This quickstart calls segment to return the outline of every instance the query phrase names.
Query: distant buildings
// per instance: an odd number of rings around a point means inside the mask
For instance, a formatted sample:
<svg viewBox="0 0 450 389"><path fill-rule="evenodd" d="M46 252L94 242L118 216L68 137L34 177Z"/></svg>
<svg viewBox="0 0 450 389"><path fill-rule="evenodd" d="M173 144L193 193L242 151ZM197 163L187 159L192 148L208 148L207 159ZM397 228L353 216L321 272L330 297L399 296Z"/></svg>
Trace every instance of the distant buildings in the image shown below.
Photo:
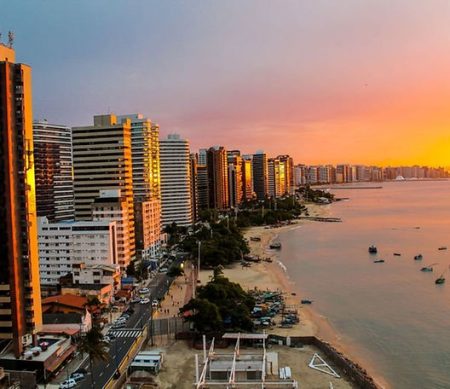
<svg viewBox="0 0 450 389"><path fill-rule="evenodd" d="M209 208L221 209L225 209L229 207L229 191L228 174L227 151L222 147L216 146L208 149L207 154L208 185L209 195Z"/></svg>
<svg viewBox="0 0 450 389"><path fill-rule="evenodd" d="M0 266L2 270L0 274L0 341L11 342L15 359L20 357L26 345L31 344L33 337L42 324L41 298L40 293L36 210L35 195L35 178L33 150L32 101L31 88L31 68L27 65L15 63L15 53L13 49L0 43L0 113L0 194Z"/></svg>
<svg viewBox="0 0 450 389"><path fill-rule="evenodd" d="M244 201L252 200L254 196L253 179L253 161L252 156L244 155L242 158L242 183L243 191L242 195Z"/></svg>
<svg viewBox="0 0 450 389"><path fill-rule="evenodd" d="M230 207L234 208L239 207L243 200L244 183L243 182L243 160L238 150L234 150L227 153L228 169L229 196L229 203Z"/></svg>
<svg viewBox="0 0 450 389"><path fill-rule="evenodd" d="M36 194L37 215L47 217L50 221L70 220L74 220L74 201L72 145L72 133L70 127L60 125L50 124L45 121L38 121L33 123L34 158L35 172Z"/></svg>
<svg viewBox="0 0 450 389"><path fill-rule="evenodd" d="M268 167L267 158L266 154L262 151L258 151L253 156L252 163L253 161L253 185L254 191L258 200L263 200L267 196L269 192L268 173Z"/></svg>
<svg viewBox="0 0 450 389"><path fill-rule="evenodd" d="M175 223L180 226L190 226L193 222L193 214L191 194L191 184L190 155L189 142L176 134L171 134L165 139L160 140L161 187L161 221L163 226Z"/></svg>

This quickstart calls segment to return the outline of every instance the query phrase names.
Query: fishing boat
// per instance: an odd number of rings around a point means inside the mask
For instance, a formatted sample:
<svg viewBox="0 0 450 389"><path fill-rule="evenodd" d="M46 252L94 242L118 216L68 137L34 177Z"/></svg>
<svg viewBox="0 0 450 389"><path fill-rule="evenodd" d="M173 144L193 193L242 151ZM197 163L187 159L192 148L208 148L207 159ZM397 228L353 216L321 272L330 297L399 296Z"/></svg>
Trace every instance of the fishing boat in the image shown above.
<svg viewBox="0 0 450 389"><path fill-rule="evenodd" d="M269 248L272 249L281 249L281 243L279 242L274 242L270 244Z"/></svg>
<svg viewBox="0 0 450 389"><path fill-rule="evenodd" d="M394 256L401 256L401 253L394 253Z"/></svg>
<svg viewBox="0 0 450 389"><path fill-rule="evenodd" d="M423 258L422 254L417 254L419 255L414 256L414 260L422 260Z"/></svg>
<svg viewBox="0 0 450 389"><path fill-rule="evenodd" d="M313 301L308 299L302 299L301 302L301 304L312 304Z"/></svg>
<svg viewBox="0 0 450 389"><path fill-rule="evenodd" d="M378 259L373 262L375 263L382 263L386 262L382 259Z"/></svg>
<svg viewBox="0 0 450 389"><path fill-rule="evenodd" d="M440 277L435 280L435 284L444 284L446 279L445 278L444 276L443 278L443 273Z"/></svg>
<svg viewBox="0 0 450 389"><path fill-rule="evenodd" d="M368 252L372 254L376 254L377 253L377 249L376 246L373 245L369 246L368 251Z"/></svg>
<svg viewBox="0 0 450 389"><path fill-rule="evenodd" d="M446 246L442 246L437 249L439 250L447 250L447 247Z"/></svg>
<svg viewBox="0 0 450 389"><path fill-rule="evenodd" d="M438 263L436 263L426 266L422 267L420 270L423 272L433 272L433 266L437 264Z"/></svg>

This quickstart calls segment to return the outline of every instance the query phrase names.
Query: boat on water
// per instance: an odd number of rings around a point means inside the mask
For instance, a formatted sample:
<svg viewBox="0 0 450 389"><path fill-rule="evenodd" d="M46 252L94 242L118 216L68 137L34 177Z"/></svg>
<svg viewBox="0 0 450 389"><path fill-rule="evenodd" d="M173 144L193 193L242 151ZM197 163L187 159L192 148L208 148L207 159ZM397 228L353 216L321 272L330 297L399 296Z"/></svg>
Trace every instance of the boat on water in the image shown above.
<svg viewBox="0 0 450 389"><path fill-rule="evenodd" d="M279 242L274 242L270 244L269 248L272 249L281 249L281 243Z"/></svg>
<svg viewBox="0 0 450 389"><path fill-rule="evenodd" d="M435 280L435 284L444 284L446 279L445 279L442 274L440 277Z"/></svg>
<svg viewBox="0 0 450 389"><path fill-rule="evenodd" d="M395 253L392 255L397 256L401 256L401 253Z"/></svg>
<svg viewBox="0 0 450 389"><path fill-rule="evenodd" d="M420 270L423 272L433 272L433 266L437 265L437 263L433 263L433 264L428 265L421 268Z"/></svg>
<svg viewBox="0 0 450 389"><path fill-rule="evenodd" d="M382 259L378 259L373 262L375 263L382 263L386 262Z"/></svg>
<svg viewBox="0 0 450 389"><path fill-rule="evenodd" d="M414 260L422 260L423 258L422 254L417 254L419 255L414 256Z"/></svg>
<svg viewBox="0 0 450 389"><path fill-rule="evenodd" d="M377 253L377 249L376 246L373 245L369 246L368 251L368 252L372 254L376 254Z"/></svg>
<svg viewBox="0 0 450 389"><path fill-rule="evenodd" d="M256 242L262 241L261 240L261 238L259 237L250 237L250 240Z"/></svg>
<svg viewBox="0 0 450 389"><path fill-rule="evenodd" d="M301 302L301 304L312 304L313 301L308 299L302 299Z"/></svg>
<svg viewBox="0 0 450 389"><path fill-rule="evenodd" d="M447 250L447 247L446 246L442 246L437 249L439 250Z"/></svg>

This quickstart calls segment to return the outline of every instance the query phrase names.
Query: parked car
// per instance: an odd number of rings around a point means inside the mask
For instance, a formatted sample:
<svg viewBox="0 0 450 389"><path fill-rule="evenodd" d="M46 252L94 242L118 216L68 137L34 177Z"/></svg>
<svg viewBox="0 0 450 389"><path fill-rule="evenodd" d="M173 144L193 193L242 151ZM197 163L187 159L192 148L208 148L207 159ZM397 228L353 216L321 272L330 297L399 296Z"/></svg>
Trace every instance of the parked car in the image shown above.
<svg viewBox="0 0 450 389"><path fill-rule="evenodd" d="M77 381L76 383L75 379L67 379L60 384L59 389L69 389L73 388L77 386Z"/></svg>
<svg viewBox="0 0 450 389"><path fill-rule="evenodd" d="M125 322L116 322L116 324L115 322L111 328L114 329L118 329L126 327L126 326Z"/></svg>
<svg viewBox="0 0 450 389"><path fill-rule="evenodd" d="M152 306L153 308L157 308L159 304L159 301L155 299L152 301Z"/></svg>
<svg viewBox="0 0 450 389"><path fill-rule="evenodd" d="M130 303L132 304L139 303L141 301L140 297L136 297L132 299L131 299Z"/></svg>
<svg viewBox="0 0 450 389"><path fill-rule="evenodd" d="M88 372L87 370L83 368L81 368L77 369L75 372L71 373L74 374L78 373L81 374L85 376L89 373ZM71 378L73 377L68 377Z"/></svg>
<svg viewBox="0 0 450 389"><path fill-rule="evenodd" d="M139 292L141 294L146 294L150 292L149 288L145 288L147 287L140 289Z"/></svg>
<svg viewBox="0 0 450 389"><path fill-rule="evenodd" d="M85 377L85 375L81 373L76 372L72 373L69 377L71 379L76 380L74 381L78 382L84 379Z"/></svg>
<svg viewBox="0 0 450 389"><path fill-rule="evenodd" d="M145 299L141 299L140 304L147 304L151 301L150 300L149 298L143 298Z"/></svg>

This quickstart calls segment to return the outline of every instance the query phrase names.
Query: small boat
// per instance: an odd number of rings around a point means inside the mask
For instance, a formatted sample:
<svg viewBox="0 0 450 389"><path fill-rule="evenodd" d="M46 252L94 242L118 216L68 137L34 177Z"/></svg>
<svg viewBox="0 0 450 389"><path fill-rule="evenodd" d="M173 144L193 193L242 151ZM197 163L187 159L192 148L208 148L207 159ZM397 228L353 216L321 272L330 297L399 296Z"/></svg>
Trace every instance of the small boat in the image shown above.
<svg viewBox="0 0 450 389"><path fill-rule="evenodd" d="M281 249L281 243L279 242L273 242L275 243L271 243L269 247L271 249Z"/></svg>
<svg viewBox="0 0 450 389"><path fill-rule="evenodd" d="M301 302L301 304L312 304L313 301L308 299L302 299Z"/></svg>
<svg viewBox="0 0 450 389"><path fill-rule="evenodd" d="M395 253L392 255L397 256L401 256L401 253Z"/></svg>
<svg viewBox="0 0 450 389"><path fill-rule="evenodd" d="M378 259L373 262L375 263L382 263L386 262L382 259Z"/></svg>
<svg viewBox="0 0 450 389"><path fill-rule="evenodd" d="M447 247L446 246L442 246L437 249L439 250L447 250Z"/></svg>
<svg viewBox="0 0 450 389"><path fill-rule="evenodd" d="M427 266L422 267L420 270L423 272L433 272L433 266L438 264L436 263L432 263L434 264L431 264Z"/></svg>
<svg viewBox="0 0 450 389"><path fill-rule="evenodd" d="M261 240L261 238L259 237L250 237L250 240L256 242L262 241Z"/></svg>
<svg viewBox="0 0 450 389"><path fill-rule="evenodd" d="M376 246L373 245L368 248L368 252L372 254L376 254L377 253L377 249Z"/></svg>
<svg viewBox="0 0 450 389"><path fill-rule="evenodd" d="M423 258L422 254L417 254L419 255L414 256L414 260L422 260Z"/></svg>
<svg viewBox="0 0 450 389"><path fill-rule="evenodd" d="M443 273L440 277L435 280L435 284L444 284L446 279L443 277Z"/></svg>

